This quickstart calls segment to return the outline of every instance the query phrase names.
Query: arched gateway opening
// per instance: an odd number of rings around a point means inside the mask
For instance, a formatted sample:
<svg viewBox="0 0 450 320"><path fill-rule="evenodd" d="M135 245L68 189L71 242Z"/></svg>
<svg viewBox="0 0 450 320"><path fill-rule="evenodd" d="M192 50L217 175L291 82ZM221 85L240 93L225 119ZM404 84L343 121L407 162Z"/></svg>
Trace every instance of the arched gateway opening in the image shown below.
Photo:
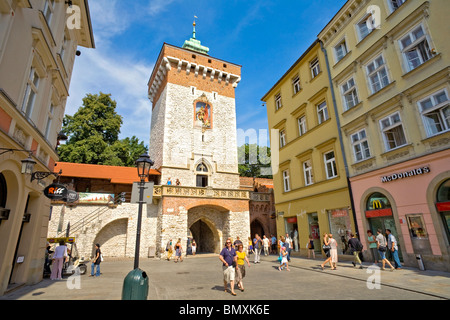
<svg viewBox="0 0 450 320"><path fill-rule="evenodd" d="M203 220L199 220L193 224L190 229L193 239L195 239L197 246L197 253L216 253L216 241L213 232L206 222L205 224Z"/></svg>
<svg viewBox="0 0 450 320"><path fill-rule="evenodd" d="M217 206L205 205L195 207L188 210L188 227L190 235L195 240L197 247L196 253L220 253L223 246L222 243L222 237L224 237L223 231L229 214L229 211L224 208Z"/></svg>

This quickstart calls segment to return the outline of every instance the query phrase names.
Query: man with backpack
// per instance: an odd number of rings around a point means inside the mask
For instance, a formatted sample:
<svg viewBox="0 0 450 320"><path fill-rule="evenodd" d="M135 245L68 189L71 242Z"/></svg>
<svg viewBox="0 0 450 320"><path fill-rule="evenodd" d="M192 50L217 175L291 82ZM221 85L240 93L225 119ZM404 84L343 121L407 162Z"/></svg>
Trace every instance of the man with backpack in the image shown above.
<svg viewBox="0 0 450 320"><path fill-rule="evenodd" d="M359 263L360 266L359 269L363 269L362 263L359 257L359 255L362 251L363 250L363 246L359 239L353 234L351 234L351 238L348 242L351 252L354 256L354 260L352 263L355 268L356 268L356 263Z"/></svg>

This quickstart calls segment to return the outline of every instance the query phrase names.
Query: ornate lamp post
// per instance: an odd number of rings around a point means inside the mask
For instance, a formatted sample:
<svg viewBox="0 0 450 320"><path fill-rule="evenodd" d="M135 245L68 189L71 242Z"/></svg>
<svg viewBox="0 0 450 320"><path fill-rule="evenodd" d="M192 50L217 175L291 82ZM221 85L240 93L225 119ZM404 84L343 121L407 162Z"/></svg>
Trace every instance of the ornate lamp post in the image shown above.
<svg viewBox="0 0 450 320"><path fill-rule="evenodd" d="M122 291L122 300L146 300L148 293L148 278L147 273L139 269L139 254L140 248L141 228L143 200L144 198L145 181L148 177L150 169L154 163L147 154L143 154L136 162L136 165L140 179L139 188L139 204L137 226L134 268L125 278Z"/></svg>
<svg viewBox="0 0 450 320"><path fill-rule="evenodd" d="M139 266L139 255L140 245L141 229L142 213L143 201L145 185L145 181L148 177L151 166L153 166L154 163L147 154L142 154L136 163L138 174L140 178L139 193L139 206L137 226L136 242L135 255L134 267L136 270Z"/></svg>

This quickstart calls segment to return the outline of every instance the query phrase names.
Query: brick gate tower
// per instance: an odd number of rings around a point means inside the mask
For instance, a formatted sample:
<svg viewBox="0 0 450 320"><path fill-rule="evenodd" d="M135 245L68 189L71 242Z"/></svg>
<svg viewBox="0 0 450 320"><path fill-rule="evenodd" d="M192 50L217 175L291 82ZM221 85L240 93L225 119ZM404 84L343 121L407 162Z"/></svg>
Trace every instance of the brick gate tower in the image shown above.
<svg viewBox="0 0 450 320"><path fill-rule="evenodd" d="M164 43L148 83L148 96L152 104L152 112L149 155L155 162L154 168L161 172L161 185L155 192L158 203L157 250L164 247L168 240L181 238L184 249L188 243L187 239L192 237L196 240L199 252L219 252L227 237L246 239L250 235L249 226L249 191L240 190L237 154L236 129L235 90L240 79L241 66L209 56L209 48L202 45L196 38L194 21L194 29L192 37L184 42L182 48Z"/></svg>

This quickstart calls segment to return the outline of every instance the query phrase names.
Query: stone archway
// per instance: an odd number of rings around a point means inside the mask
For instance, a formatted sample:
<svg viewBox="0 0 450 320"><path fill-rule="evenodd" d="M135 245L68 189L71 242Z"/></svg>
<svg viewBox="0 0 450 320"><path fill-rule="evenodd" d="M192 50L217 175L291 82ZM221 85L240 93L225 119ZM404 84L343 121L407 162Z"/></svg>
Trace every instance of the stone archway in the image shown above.
<svg viewBox="0 0 450 320"><path fill-rule="evenodd" d="M195 239L197 246L196 253L212 253L216 252L216 240L214 236L213 229L212 231L208 224L201 219L198 219L190 228L193 239Z"/></svg>
<svg viewBox="0 0 450 320"><path fill-rule="evenodd" d="M225 210L221 207L205 205L207 206L200 206L192 208L188 210L188 228L191 235L195 240L197 245L197 253L220 253L222 248L223 232L227 225L229 211Z"/></svg>
<svg viewBox="0 0 450 320"><path fill-rule="evenodd" d="M268 237L271 235L265 234L264 225L257 219L255 219L255 220L251 222L250 229L252 239L254 238L255 234L257 234L262 238L263 235L267 235L265 236Z"/></svg>
<svg viewBox="0 0 450 320"><path fill-rule="evenodd" d="M95 245L96 243L100 244L100 248L103 256L106 257L126 257L127 232L128 222L128 218L121 218L113 221L107 224L100 230L95 239L92 245L93 251L92 255L95 250Z"/></svg>

